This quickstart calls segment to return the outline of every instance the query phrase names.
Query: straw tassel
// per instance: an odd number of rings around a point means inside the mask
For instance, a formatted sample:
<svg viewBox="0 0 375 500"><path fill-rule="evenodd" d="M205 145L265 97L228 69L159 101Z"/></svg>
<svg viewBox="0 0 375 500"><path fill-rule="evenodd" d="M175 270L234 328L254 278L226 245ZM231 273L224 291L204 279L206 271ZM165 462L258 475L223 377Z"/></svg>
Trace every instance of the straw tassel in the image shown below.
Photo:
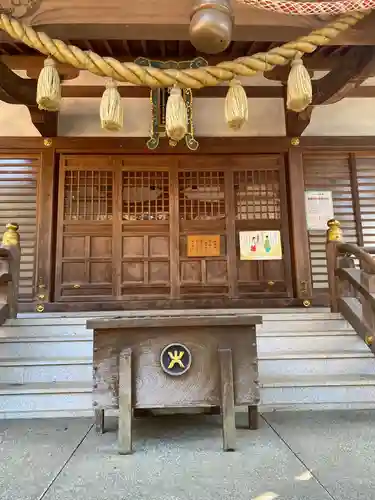
<svg viewBox="0 0 375 500"><path fill-rule="evenodd" d="M36 101L39 109L54 112L59 110L61 99L61 90L60 79L55 62L52 58L48 57L44 62L44 66L39 75L37 86L37 94Z"/></svg>
<svg viewBox="0 0 375 500"><path fill-rule="evenodd" d="M287 109L298 113L306 109L312 103L312 85L310 75L308 71L304 65L300 54L298 54L291 64L291 68L287 83Z"/></svg>
<svg viewBox="0 0 375 500"><path fill-rule="evenodd" d="M119 131L123 126L123 109L121 101L121 97L119 92L117 88L117 83L112 79L108 79L106 83L106 89L103 94L100 105L100 111L101 127L106 130L111 131Z"/></svg>
<svg viewBox="0 0 375 500"><path fill-rule="evenodd" d="M188 130L188 121L186 105L180 88L175 86L170 90L170 94L167 101L166 110L166 115L165 119L166 123L166 132L171 141L171 145L174 145L184 138Z"/></svg>
<svg viewBox="0 0 375 500"><path fill-rule="evenodd" d="M229 84L230 85L226 96L225 103L225 118L228 125L232 130L239 130L248 120L248 102L246 93L240 81L236 79L232 79Z"/></svg>

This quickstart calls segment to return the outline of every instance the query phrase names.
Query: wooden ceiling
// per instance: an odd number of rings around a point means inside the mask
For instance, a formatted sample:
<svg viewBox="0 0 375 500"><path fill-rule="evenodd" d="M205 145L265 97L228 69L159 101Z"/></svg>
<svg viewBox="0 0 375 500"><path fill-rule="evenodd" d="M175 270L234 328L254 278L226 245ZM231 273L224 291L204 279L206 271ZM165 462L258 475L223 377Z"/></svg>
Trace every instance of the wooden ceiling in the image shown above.
<svg viewBox="0 0 375 500"><path fill-rule="evenodd" d="M17 0L1 0L1 8L26 24L55 38L75 40L79 39L96 40L189 40L189 29L193 0L109 0L102 2L95 0ZM233 0L234 22L232 39L239 41L289 41L325 26L328 21L327 16L290 16L252 8L240 2ZM352 28L348 30L333 41L333 45L362 45L375 44L375 12ZM5 42L10 37L0 31L0 39Z"/></svg>

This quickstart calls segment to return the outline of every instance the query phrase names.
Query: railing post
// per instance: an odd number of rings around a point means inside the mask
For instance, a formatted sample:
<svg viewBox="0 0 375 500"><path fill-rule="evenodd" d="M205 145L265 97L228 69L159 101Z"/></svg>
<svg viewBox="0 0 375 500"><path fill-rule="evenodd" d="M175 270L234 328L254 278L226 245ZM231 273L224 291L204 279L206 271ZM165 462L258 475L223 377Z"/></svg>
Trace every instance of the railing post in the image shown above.
<svg viewBox="0 0 375 500"><path fill-rule="evenodd" d="M330 219L327 223L328 228L327 232L326 251L327 262L328 282L330 302L331 312L338 312L338 302L339 296L336 276L335 272L337 265L338 250L337 245L338 242L342 241L343 235L340 222L334 219Z"/></svg>
<svg viewBox="0 0 375 500"><path fill-rule="evenodd" d="M8 223L6 226L6 230L3 235L2 241L2 245L10 250L12 257L9 261L9 268L12 278L11 282L8 285L8 296L9 318L16 318L18 310L18 294L19 284L20 262L21 255L20 238L18 231L19 225L15 223Z"/></svg>
<svg viewBox="0 0 375 500"><path fill-rule="evenodd" d="M361 294L360 299L362 310L362 317L364 322L367 326L371 332L371 334L367 336L365 340L368 345L371 345L373 342L375 331L375 314L370 302ZM360 279L361 285L367 289L370 294L375 294L375 274L371 272L369 268L365 264L361 270Z"/></svg>

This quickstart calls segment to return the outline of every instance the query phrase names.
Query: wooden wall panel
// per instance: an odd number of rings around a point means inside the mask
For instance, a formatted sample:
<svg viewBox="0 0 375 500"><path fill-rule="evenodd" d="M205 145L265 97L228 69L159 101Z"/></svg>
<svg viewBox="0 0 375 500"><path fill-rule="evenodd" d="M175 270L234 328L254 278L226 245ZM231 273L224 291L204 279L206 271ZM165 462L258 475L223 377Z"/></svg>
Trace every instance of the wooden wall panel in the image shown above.
<svg viewBox="0 0 375 500"><path fill-rule="evenodd" d="M360 217L362 237L364 246L375 246L375 152L371 153L355 154L356 176L358 191L358 196Z"/></svg>
<svg viewBox="0 0 375 500"><path fill-rule="evenodd" d="M332 191L334 211L334 216L340 221L347 242L353 243L357 243L357 235L351 181L349 153L341 152L326 152L306 153L303 158L304 166L305 190L327 190ZM309 231L309 240L311 267L313 287L314 293L325 292L328 290L326 252L325 246L326 238L326 231Z"/></svg>
<svg viewBox="0 0 375 500"><path fill-rule="evenodd" d="M37 229L37 207L38 185L41 163L41 157L38 155L20 154L0 154L0 226L3 230L8 222L15 222L19 224L19 230L21 241L21 254L19 296L20 301L29 302L33 300L35 292L36 247Z"/></svg>

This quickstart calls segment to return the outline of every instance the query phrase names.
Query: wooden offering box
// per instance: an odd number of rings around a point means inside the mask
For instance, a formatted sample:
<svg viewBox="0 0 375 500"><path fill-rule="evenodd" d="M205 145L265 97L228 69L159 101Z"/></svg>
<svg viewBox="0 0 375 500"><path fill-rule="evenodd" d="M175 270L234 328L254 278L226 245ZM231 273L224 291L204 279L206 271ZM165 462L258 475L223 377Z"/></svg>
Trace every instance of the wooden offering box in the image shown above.
<svg viewBox="0 0 375 500"><path fill-rule="evenodd" d="M103 431L105 409L119 408L119 449L122 454L130 453L132 449L131 429L133 409L187 408L196 407L220 407L223 418L223 450L233 450L235 446L235 405L246 405L249 409L249 428L257 428L257 405L259 401L256 337L256 325L262 323L262 316L249 316L238 314L207 316L187 315L182 316L156 316L89 320L86 327L94 330L94 341L93 400L96 416L97 429Z"/></svg>

